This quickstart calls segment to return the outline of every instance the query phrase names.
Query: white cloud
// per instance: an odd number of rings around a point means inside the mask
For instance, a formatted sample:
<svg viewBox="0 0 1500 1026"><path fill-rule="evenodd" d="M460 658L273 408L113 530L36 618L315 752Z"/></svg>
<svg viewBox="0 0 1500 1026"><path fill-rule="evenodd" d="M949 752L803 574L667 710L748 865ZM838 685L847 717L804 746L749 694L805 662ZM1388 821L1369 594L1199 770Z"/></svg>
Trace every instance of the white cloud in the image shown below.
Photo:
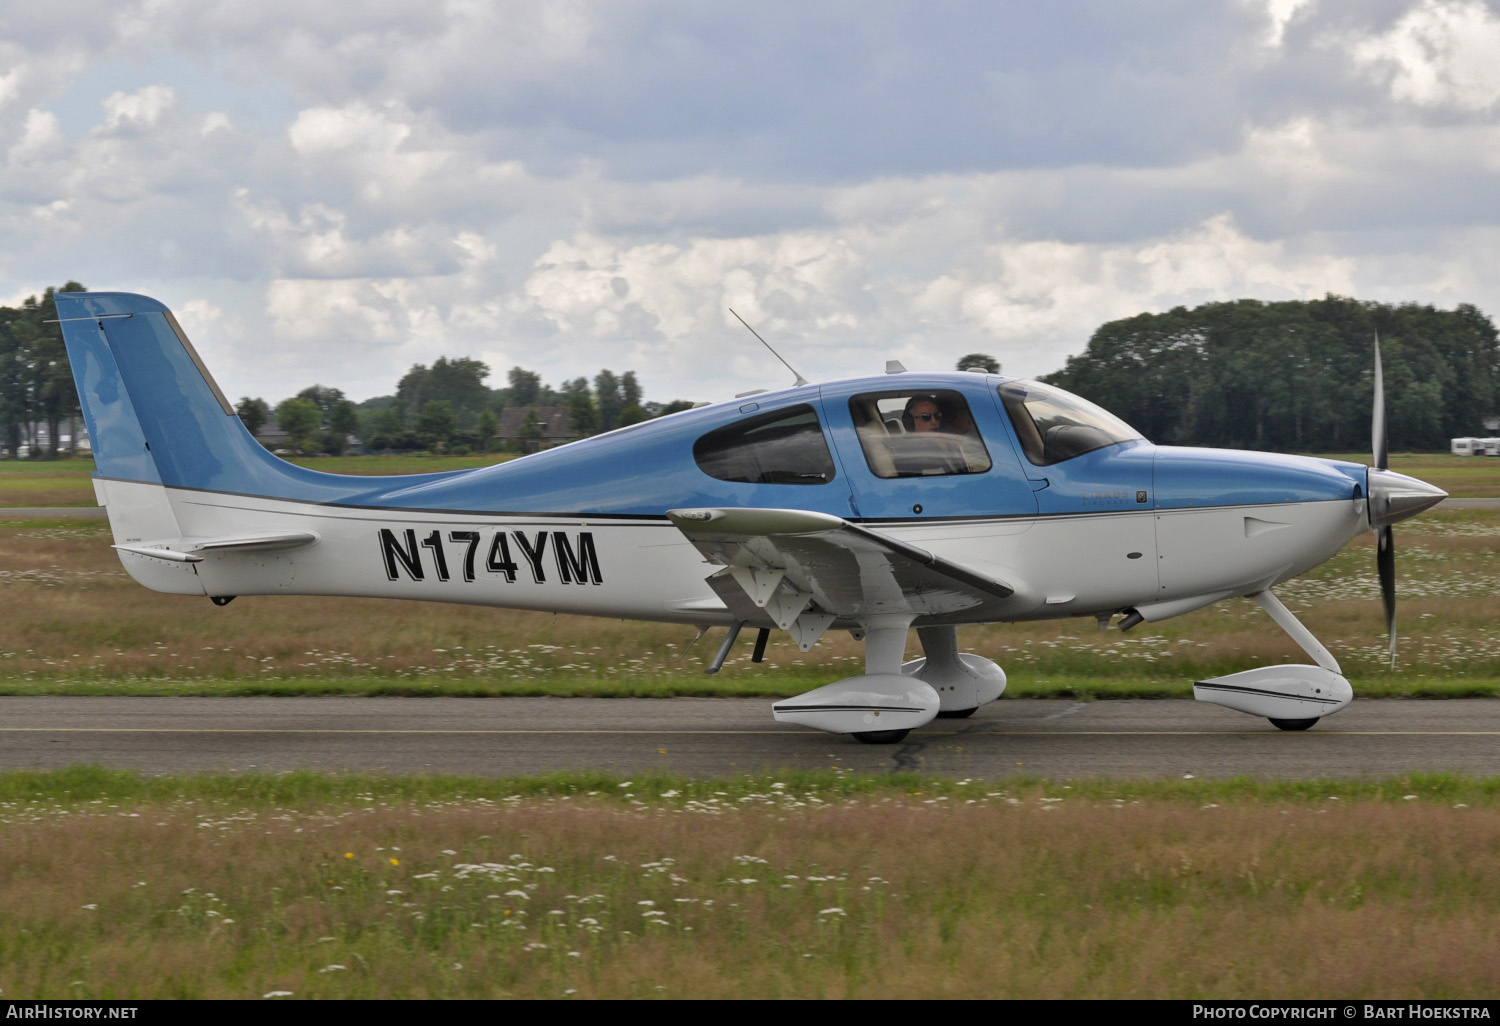
<svg viewBox="0 0 1500 1026"><path fill-rule="evenodd" d="M1268 23L1266 43L1271 48L1281 47L1284 43L1286 30L1290 22L1302 11L1310 7L1317 0L1262 0Z"/></svg>
<svg viewBox="0 0 1500 1026"><path fill-rule="evenodd" d="M324 107L302 110L287 131L294 150L304 156L318 156L352 150L380 153L394 152L410 134L410 127L386 112L380 112L360 102L340 108Z"/></svg>
<svg viewBox="0 0 1500 1026"><path fill-rule="evenodd" d="M1487 109L1500 100L1500 21L1481 0L1422 0L1382 34L1358 42L1351 50L1356 60L1370 70L1387 75L1391 97L1424 106L1445 106L1474 111Z"/></svg>
<svg viewBox="0 0 1500 1026"><path fill-rule="evenodd" d="M10 132L10 126L6 124L11 111L45 107L64 87L69 77L81 70L87 63L87 52L65 32L47 33L38 44L29 47L8 33L6 38L0 39L0 139ZM7 10L6 22L12 21Z"/></svg>
<svg viewBox="0 0 1500 1026"><path fill-rule="evenodd" d="M266 305L277 346L300 346L309 343L331 344L344 343L394 343L404 338L409 313L394 300L402 294L396 283L359 279L324 281L278 279L270 283L266 292Z"/></svg>
<svg viewBox="0 0 1500 1026"><path fill-rule="evenodd" d="M465 251L438 225L421 226L400 224L363 236L352 234L348 212L319 203L304 204L293 218L274 201L253 201L246 190L239 190L236 205L247 226L270 245L264 256L278 275L323 279L398 275L404 277L420 277L458 268L458 259Z"/></svg>
<svg viewBox="0 0 1500 1026"><path fill-rule="evenodd" d="M1102 320L1183 302L1344 292L1376 298L1473 302L1500 314L1500 287L1489 281L1500 217L1500 126L1495 123L1500 20L1474 0L1400 0L1395 16L1306 0L1255 0L1154 11L1103 1L1064 18L1044 6L990 5L933 15L874 0L857 21L816 5L769 3L726 10L655 4L457 0L420 6L385 0L344 10L292 1L78 0L83 12L19 6L0 45L0 287L20 295L72 277L95 287L151 290L178 307L202 351L220 353L247 391L281 397L317 379L361 396L389 391L407 364L460 354L538 369L550 382L607 367L639 371L651 395L719 396L781 372L726 311L734 307L812 377L877 369L885 357L941 368L968 351L994 350L1012 372L1052 371Z"/></svg>
<svg viewBox="0 0 1500 1026"><path fill-rule="evenodd" d="M104 125L106 129L119 128L126 125L148 127L156 125L166 113L176 105L177 93L170 85L159 84L146 87L133 94L118 92L112 93L102 103L105 114Z"/></svg>
<svg viewBox="0 0 1500 1026"><path fill-rule="evenodd" d="M637 245L586 235L554 244L537 262L524 287L524 307L554 322L561 332L582 332L598 337L648 337L679 341L700 334L705 324L732 324L729 308L770 330L830 328L854 323L844 301L867 277L853 246L833 233L791 232L776 236L726 239L696 238L683 244L651 243Z"/></svg>
<svg viewBox="0 0 1500 1026"><path fill-rule="evenodd" d="M8 162L13 166L57 157L65 153L66 147L56 116L49 111L33 109L27 113L20 139L7 152Z"/></svg>

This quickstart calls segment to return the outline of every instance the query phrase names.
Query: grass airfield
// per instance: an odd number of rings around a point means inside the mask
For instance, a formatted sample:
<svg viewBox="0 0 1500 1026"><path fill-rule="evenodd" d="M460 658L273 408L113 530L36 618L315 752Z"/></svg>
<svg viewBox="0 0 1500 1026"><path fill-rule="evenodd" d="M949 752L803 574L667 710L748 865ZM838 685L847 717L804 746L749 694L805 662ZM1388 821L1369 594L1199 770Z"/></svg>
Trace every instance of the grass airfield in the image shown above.
<svg viewBox="0 0 1500 1026"><path fill-rule="evenodd" d="M1500 981L1500 780L1429 775L1371 783L964 781L828 770L712 781L571 775L528 780L349 777L326 775L148 778L87 768L0 776L0 998L851 997L1453 998L1493 996ZM775 638L764 666L751 666L747 641L716 678L701 674L718 640L675 627L400 602L246 597L227 607L144 591L123 574L103 522L8 520L0 512L0 694L324 694L791 695L860 669L861 649L842 635L805 654ZM1401 664L1388 668L1370 537L1277 592L1340 659L1359 696L1493 696L1500 685L1500 512L1436 511L1397 527ZM1086 621L966 628L960 643L1003 664L1016 697L1189 697L1192 678L1304 657L1252 603L1239 600L1121 635ZM0 506L92 505L87 464L0 464ZM1393 457L1392 466L1463 495L1500 495L1500 461ZM452 469L447 461L417 460L407 470Z"/></svg>
<svg viewBox="0 0 1500 1026"><path fill-rule="evenodd" d="M0 998L964 998L1488 998L1500 983L1494 952L1500 929L1500 783L1441 776L1364 783L974 781L851 775L835 770L716 781L569 775L527 780L287 776L150 779L90 769L0 776Z"/></svg>

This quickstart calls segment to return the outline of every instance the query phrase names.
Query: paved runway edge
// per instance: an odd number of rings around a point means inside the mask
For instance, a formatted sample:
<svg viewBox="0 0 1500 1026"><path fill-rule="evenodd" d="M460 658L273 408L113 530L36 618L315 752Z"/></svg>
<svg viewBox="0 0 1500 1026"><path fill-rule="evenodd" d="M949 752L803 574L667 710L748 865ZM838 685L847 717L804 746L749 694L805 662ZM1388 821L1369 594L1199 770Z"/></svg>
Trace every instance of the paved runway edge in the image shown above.
<svg viewBox="0 0 1500 1026"><path fill-rule="evenodd" d="M866 746L851 739L776 724L767 699L411 698L102 698L0 697L0 771L92 764L151 773L327 771L523 776L567 770L631 773L658 770L703 777L726 777L772 769L839 769L875 773L906 771L995 779L1007 777L1172 779L1176 778L1371 779L1421 772L1500 776L1500 699L1361 701L1305 733L1285 733L1260 720L1188 700L1001 700L967 720L934 722L895 746Z"/></svg>

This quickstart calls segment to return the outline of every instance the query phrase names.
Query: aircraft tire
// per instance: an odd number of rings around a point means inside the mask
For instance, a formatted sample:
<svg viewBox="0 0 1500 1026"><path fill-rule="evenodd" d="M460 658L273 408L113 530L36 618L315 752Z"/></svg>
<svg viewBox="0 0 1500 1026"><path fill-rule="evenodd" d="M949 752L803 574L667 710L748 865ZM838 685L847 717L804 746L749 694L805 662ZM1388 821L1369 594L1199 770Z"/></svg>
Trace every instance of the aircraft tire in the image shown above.
<svg viewBox="0 0 1500 1026"><path fill-rule="evenodd" d="M942 718L961 719L970 717L980 708L977 706L968 709L940 711L937 714L937 718Z"/></svg>
<svg viewBox="0 0 1500 1026"><path fill-rule="evenodd" d="M1289 731L1301 731L1309 729L1319 721L1320 717L1302 719L1288 719L1268 718L1271 723L1280 730Z"/></svg>
<svg viewBox="0 0 1500 1026"><path fill-rule="evenodd" d="M859 742L865 744L894 744L903 740L909 734L909 729L893 729L889 730L854 732L852 736Z"/></svg>

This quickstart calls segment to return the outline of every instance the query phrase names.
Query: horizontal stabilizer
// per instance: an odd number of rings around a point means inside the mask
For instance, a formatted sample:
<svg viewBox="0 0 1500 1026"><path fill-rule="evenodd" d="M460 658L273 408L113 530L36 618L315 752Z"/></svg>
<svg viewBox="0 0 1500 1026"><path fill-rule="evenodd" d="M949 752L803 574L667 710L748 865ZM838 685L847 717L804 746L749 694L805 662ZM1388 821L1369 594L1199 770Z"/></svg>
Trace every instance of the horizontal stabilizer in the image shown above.
<svg viewBox="0 0 1500 1026"><path fill-rule="evenodd" d="M188 563L202 562L203 557L192 553L172 549L157 545L132 545L116 544L111 547L119 551L171 562Z"/></svg>
<svg viewBox="0 0 1500 1026"><path fill-rule="evenodd" d="M317 542L319 536L312 532L296 531L292 532L265 532L205 539L188 538L140 544L118 544L111 547L120 551L173 562L197 563L204 561L203 553L278 551L297 548Z"/></svg>

